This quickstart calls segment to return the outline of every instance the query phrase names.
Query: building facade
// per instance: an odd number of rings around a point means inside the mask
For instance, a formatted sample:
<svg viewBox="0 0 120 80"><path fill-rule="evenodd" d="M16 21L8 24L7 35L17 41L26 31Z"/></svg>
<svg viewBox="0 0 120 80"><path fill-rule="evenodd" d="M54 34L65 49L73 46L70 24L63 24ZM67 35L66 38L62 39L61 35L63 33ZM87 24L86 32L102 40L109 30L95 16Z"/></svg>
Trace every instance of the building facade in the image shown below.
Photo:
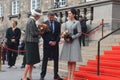
<svg viewBox="0 0 120 80"><path fill-rule="evenodd" d="M22 29L26 26L26 22L30 15L31 10L36 8L40 8L41 2L40 1L42 0L0 0L0 33L2 33L0 34L5 33L6 29L11 26L11 22L13 19L18 21L18 27Z"/></svg>
<svg viewBox="0 0 120 80"><path fill-rule="evenodd" d="M21 29L25 27L26 22L30 15L30 11L33 9L38 8L42 9L43 13L43 20L46 20L47 18L47 13L50 9L51 10L56 14L57 18L57 20L63 23L66 21L67 21L67 13L69 9L73 7L77 10L77 14L78 16L81 15L87 18L88 19L87 24L90 29L92 29L99 25L101 22L103 18L104 20L104 33L107 33L114 30L118 28L120 24L120 9L119 11L120 5L120 0L0 0L0 30L1 32L6 30L6 28L10 27L11 23L11 20L14 19L18 21L18 27L22 28ZM101 33L101 31L98 32ZM95 34L94 36L96 36Z"/></svg>
<svg viewBox="0 0 120 80"><path fill-rule="evenodd" d="M69 9L73 7L76 8L78 14L77 14L78 16L81 15L87 18L88 19L87 24L88 24L88 28L92 29L98 26L102 21L103 19L104 21L104 27L103 31L104 35L102 33L102 28L100 28L100 30L96 32L92 37L91 35L91 38L96 40L107 34L112 31L120 27L120 10L119 12L120 4L120 0L45 0L47 1L43 1L43 5L44 4L42 7L44 15L48 14L47 13L47 11L51 10L55 13L58 18L58 22L59 20L62 24L63 23L67 20L67 13ZM46 20L46 17L45 18Z"/></svg>

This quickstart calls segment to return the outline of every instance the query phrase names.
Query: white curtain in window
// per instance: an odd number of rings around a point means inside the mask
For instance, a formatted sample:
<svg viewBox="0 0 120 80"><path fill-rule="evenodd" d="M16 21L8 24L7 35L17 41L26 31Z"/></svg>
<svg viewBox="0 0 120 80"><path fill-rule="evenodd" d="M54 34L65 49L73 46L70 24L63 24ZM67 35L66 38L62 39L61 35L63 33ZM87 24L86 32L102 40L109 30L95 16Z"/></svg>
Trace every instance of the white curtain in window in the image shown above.
<svg viewBox="0 0 120 80"><path fill-rule="evenodd" d="M36 9L40 7L40 0L31 0L31 10Z"/></svg>
<svg viewBox="0 0 120 80"><path fill-rule="evenodd" d="M66 0L59 0L60 7L64 7L66 4Z"/></svg>
<svg viewBox="0 0 120 80"><path fill-rule="evenodd" d="M56 7L56 4L59 5L59 7L64 7L66 4L66 0L60 0L58 1L60 2L56 3L56 0L54 0L54 4Z"/></svg>
<svg viewBox="0 0 120 80"><path fill-rule="evenodd" d="M19 12L19 2L20 1L16 0L12 2L12 15L18 14Z"/></svg>

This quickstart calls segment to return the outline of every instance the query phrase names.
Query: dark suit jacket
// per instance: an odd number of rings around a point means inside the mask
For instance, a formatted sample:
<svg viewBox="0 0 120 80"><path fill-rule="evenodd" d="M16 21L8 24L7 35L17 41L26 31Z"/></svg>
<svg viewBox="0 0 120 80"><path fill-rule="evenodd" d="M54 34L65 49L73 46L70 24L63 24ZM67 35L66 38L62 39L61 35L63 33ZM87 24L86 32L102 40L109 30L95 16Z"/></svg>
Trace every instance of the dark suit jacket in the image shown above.
<svg viewBox="0 0 120 80"><path fill-rule="evenodd" d="M50 41L56 41L57 43L55 47L58 47L60 39L61 28L61 24L59 22L55 21L54 22L54 26L55 30L54 28L54 33L51 32L53 31L47 32L45 34L44 33L42 37L43 39L43 48L45 48L50 49L51 47L49 44ZM45 25L46 23L49 27L50 29L50 24L48 19L46 22L45 20Z"/></svg>
<svg viewBox="0 0 120 80"><path fill-rule="evenodd" d="M6 36L7 42L6 43L8 47L11 46L15 45L18 46L19 44L19 40L21 36L21 30L18 28L17 28L13 31L12 32L12 27L11 27L9 28L8 28L6 32ZM11 42L11 39L15 39L16 43Z"/></svg>

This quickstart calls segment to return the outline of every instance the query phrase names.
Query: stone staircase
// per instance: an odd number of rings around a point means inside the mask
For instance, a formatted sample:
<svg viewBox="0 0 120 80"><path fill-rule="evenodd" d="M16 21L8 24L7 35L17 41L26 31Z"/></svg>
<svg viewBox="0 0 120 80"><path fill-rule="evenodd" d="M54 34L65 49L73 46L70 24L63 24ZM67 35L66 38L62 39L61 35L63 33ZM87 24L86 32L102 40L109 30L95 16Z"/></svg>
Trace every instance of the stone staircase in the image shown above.
<svg viewBox="0 0 120 80"><path fill-rule="evenodd" d="M80 69L77 67L82 66L88 65L87 64L88 60L95 60L96 59L97 51L97 40L94 41L90 41L89 44L89 46L81 47L82 56L83 58L83 62L79 62L78 61L76 70ZM110 36L104 40L102 41L101 42L101 49L100 52L102 56L103 54L105 49L106 50L110 50L111 48L111 46L115 45L119 45L120 39L120 35L114 35ZM60 61L59 64L59 72L60 76L65 77L67 77L67 62ZM48 64L47 71L48 73L52 73L53 75L53 61L49 61ZM60 52L63 44L61 42L60 47Z"/></svg>

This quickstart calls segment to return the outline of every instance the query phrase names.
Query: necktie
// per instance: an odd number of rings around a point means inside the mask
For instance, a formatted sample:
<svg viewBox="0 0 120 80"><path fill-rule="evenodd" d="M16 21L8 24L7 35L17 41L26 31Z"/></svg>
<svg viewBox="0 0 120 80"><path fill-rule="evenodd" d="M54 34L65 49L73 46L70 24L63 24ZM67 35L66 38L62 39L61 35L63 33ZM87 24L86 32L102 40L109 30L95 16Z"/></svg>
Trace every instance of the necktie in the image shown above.
<svg viewBox="0 0 120 80"><path fill-rule="evenodd" d="M54 32L53 27L53 22L51 20L51 27L50 25L52 33Z"/></svg>

